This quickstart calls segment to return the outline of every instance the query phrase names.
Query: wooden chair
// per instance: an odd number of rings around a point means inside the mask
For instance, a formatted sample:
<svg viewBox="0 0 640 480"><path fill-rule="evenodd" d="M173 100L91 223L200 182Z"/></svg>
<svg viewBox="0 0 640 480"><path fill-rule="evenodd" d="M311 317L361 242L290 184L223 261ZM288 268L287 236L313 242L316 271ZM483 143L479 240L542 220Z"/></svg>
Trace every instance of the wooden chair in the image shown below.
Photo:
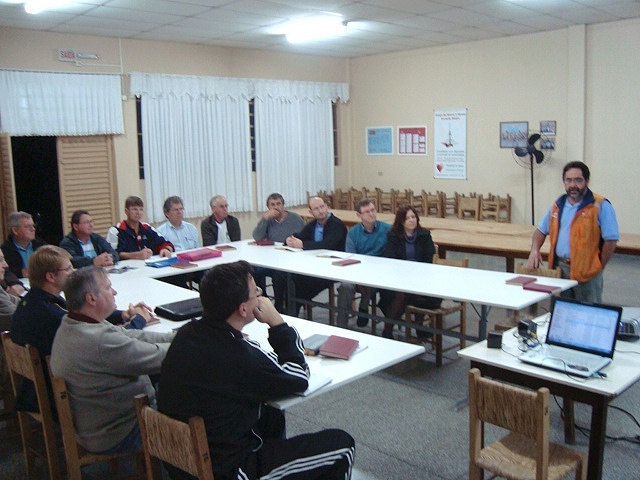
<svg viewBox="0 0 640 480"><path fill-rule="evenodd" d="M396 212L399 207L403 205L412 205L413 195L413 191L410 189L401 190L397 190L391 189L392 197L392 211Z"/></svg>
<svg viewBox="0 0 640 480"><path fill-rule="evenodd" d="M3 347L0 341L0 401L2 401L2 408L0 408L0 421L6 422L5 432L11 436L16 435L19 429L17 416L15 410L15 400L13 392L11 380L10 378Z"/></svg>
<svg viewBox="0 0 640 480"><path fill-rule="evenodd" d="M364 192L363 191L364 189L359 190L353 187L351 187L349 191L350 198L350 202L349 209L351 210L355 210L357 205L359 201L365 198Z"/></svg>
<svg viewBox="0 0 640 480"><path fill-rule="evenodd" d="M410 202L409 202L417 212L419 216L426 216L425 209L424 199L423 194L425 193L424 189L420 194L413 193Z"/></svg>
<svg viewBox="0 0 640 480"><path fill-rule="evenodd" d="M511 208L512 198L508 193L505 197L498 197L499 208L501 213L504 213L504 217L502 214L498 220L498 221L507 223L511 223Z"/></svg>
<svg viewBox="0 0 640 480"><path fill-rule="evenodd" d="M171 418L151 408L147 395L137 395L134 399L143 445L143 449L148 480L162 480L160 460L166 462L202 480L214 480L209 449L203 417L191 417L187 423Z"/></svg>
<svg viewBox="0 0 640 480"><path fill-rule="evenodd" d="M332 208L337 209L350 209L352 204L349 192L350 191L344 192L340 189L336 189L333 193L332 198Z"/></svg>
<svg viewBox="0 0 640 480"><path fill-rule="evenodd" d="M439 218L443 218L444 216L443 212L444 208L443 199L441 195L437 193L435 194L430 193L423 190L424 206L426 212L425 215L428 216L432 215Z"/></svg>
<svg viewBox="0 0 640 480"><path fill-rule="evenodd" d="M445 192L438 191L437 193L440 195L443 208L443 218L449 215L458 216L458 202L460 195L455 191L452 197L447 196Z"/></svg>
<svg viewBox="0 0 640 480"><path fill-rule="evenodd" d="M330 306L337 308L337 298L335 289L336 283L334 281L328 289L328 302ZM307 320L313 321L313 305L305 305L304 308L305 308ZM329 325L335 325L335 321L336 311L332 309L329 309Z"/></svg>
<svg viewBox="0 0 640 480"><path fill-rule="evenodd" d="M469 456L469 480L478 480L482 478L482 471L486 470L508 479L519 480L560 480L574 470L576 479L586 479L586 457L583 453L549 442L549 389L545 387L539 389L535 392L481 377L479 369L472 369L469 373L469 415L470 421ZM495 425L511 431L510 433L498 441L483 448L484 423Z"/></svg>
<svg viewBox="0 0 640 480"><path fill-rule="evenodd" d="M108 462L113 473L117 470L117 461L121 458L135 456L138 471L138 475L131 478L144 478L144 467L141 462L140 451L115 454L101 454L89 452L77 443L71 407L65 381L63 377L50 376L55 399L64 447L68 478L70 480L82 480L82 467L87 465L99 463Z"/></svg>
<svg viewBox="0 0 640 480"><path fill-rule="evenodd" d="M470 214L470 218L474 219L479 222L480 216L482 196L470 197L460 196L458 199L458 218L462 219L466 219L466 214Z"/></svg>
<svg viewBox="0 0 640 480"><path fill-rule="evenodd" d="M466 302L459 302L444 300L440 308L432 309L423 308L411 305L406 305L405 310L405 322L415 324L419 323L425 326L429 326L439 331L450 331L459 330L460 334L465 334L466 330ZM458 347L458 345L453 345L443 349L442 338L442 334L434 332L430 341L436 353L436 366L440 367L442 364L443 353ZM468 268L468 259L456 260L441 259L436 253L433 257L434 264ZM458 313L460 321L457 324L446 327L444 323L445 317L454 313ZM412 341L412 329L407 326L406 333L407 340ZM460 350L465 347L466 343L464 339L460 337L459 346Z"/></svg>
<svg viewBox="0 0 640 480"><path fill-rule="evenodd" d="M385 192L379 188L376 188L377 206L377 210L380 212L388 212L395 213L393 210L393 196L391 192Z"/></svg>
<svg viewBox="0 0 640 480"><path fill-rule="evenodd" d="M26 474L27 478L33 475L33 463L35 455L45 457L43 453L35 449L32 436L32 427L30 419L34 419L41 424L50 479L59 479L61 476L53 417L40 354L35 347L30 345L22 346L15 344L11 339L10 332L6 331L1 334L7 365L15 397L23 379L27 379L34 383L39 413L17 411L25 458Z"/></svg>
<svg viewBox="0 0 640 480"><path fill-rule="evenodd" d="M368 189L365 187L363 187L362 192L363 194L363 198L367 198L372 200L378 211L380 211L379 207L378 196L376 190L377 189Z"/></svg>
<svg viewBox="0 0 640 480"><path fill-rule="evenodd" d="M481 203L481 211L480 220L487 218L492 219L496 221L500 221L500 197L493 196L490 194L485 198L483 195Z"/></svg>

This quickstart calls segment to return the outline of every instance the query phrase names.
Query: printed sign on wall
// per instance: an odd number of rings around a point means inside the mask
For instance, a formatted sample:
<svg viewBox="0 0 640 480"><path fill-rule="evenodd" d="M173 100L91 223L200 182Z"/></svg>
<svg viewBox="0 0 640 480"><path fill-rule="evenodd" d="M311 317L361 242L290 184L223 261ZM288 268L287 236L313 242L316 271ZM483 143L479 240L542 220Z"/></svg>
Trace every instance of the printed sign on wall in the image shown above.
<svg viewBox="0 0 640 480"><path fill-rule="evenodd" d="M467 143L466 126L467 109L459 109L461 110L441 111L434 111L434 178L449 179L466 179L466 145Z"/></svg>
<svg viewBox="0 0 640 480"><path fill-rule="evenodd" d="M398 155L418 155L427 156L427 130L426 126L408 126L402 127L398 126Z"/></svg>

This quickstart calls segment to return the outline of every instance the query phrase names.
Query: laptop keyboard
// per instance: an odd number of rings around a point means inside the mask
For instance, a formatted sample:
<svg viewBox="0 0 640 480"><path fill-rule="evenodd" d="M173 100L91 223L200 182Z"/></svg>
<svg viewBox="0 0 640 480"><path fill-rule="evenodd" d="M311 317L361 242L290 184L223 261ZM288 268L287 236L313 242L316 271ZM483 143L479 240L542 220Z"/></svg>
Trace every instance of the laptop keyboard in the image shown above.
<svg viewBox="0 0 640 480"><path fill-rule="evenodd" d="M590 354L553 346L555 347L549 347L545 354L546 357L550 357L565 362L566 366L573 368L576 366L585 367L588 369L594 369L602 362L601 358Z"/></svg>

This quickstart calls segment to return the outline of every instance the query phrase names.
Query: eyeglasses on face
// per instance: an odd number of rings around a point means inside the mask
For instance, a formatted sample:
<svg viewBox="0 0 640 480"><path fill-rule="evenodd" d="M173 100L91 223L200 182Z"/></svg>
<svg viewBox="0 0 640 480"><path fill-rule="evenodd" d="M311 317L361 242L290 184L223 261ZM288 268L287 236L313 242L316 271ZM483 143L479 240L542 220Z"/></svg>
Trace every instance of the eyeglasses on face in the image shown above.
<svg viewBox="0 0 640 480"><path fill-rule="evenodd" d="M248 299L249 300L262 296L263 292L262 288L258 286L256 286L255 294L256 295L252 297L251 295Z"/></svg>

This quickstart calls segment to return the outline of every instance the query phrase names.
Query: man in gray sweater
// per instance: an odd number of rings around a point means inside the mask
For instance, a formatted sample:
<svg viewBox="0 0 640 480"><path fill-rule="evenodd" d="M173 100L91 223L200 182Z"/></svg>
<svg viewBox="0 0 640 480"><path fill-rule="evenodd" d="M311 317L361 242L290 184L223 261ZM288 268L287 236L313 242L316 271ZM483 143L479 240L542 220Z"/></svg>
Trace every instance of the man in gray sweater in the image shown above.
<svg viewBox="0 0 640 480"><path fill-rule="evenodd" d="M278 193L272 193L267 199L266 203L267 209L252 233L253 237L257 242L265 240L284 243L286 238L302 230L304 226L304 220L296 213L285 210L284 205L285 204L283 196ZM276 308L280 313L284 313L284 301L286 294L286 274L280 271L258 267L254 269L254 278L258 286L264 291L266 291L266 276L270 276L272 279Z"/></svg>
<svg viewBox="0 0 640 480"><path fill-rule="evenodd" d="M148 375L158 373L174 333L157 333L138 330L128 330L110 323L104 319L116 308L115 299L116 292L112 287L109 278L101 267L90 266L71 273L67 281L64 290L69 313L63 317L53 343L51 358L51 370L54 375L64 377L67 385L78 441L86 450L97 453L115 453L131 451L141 448L141 440L133 402L134 395L145 393L154 402L155 392Z"/></svg>

